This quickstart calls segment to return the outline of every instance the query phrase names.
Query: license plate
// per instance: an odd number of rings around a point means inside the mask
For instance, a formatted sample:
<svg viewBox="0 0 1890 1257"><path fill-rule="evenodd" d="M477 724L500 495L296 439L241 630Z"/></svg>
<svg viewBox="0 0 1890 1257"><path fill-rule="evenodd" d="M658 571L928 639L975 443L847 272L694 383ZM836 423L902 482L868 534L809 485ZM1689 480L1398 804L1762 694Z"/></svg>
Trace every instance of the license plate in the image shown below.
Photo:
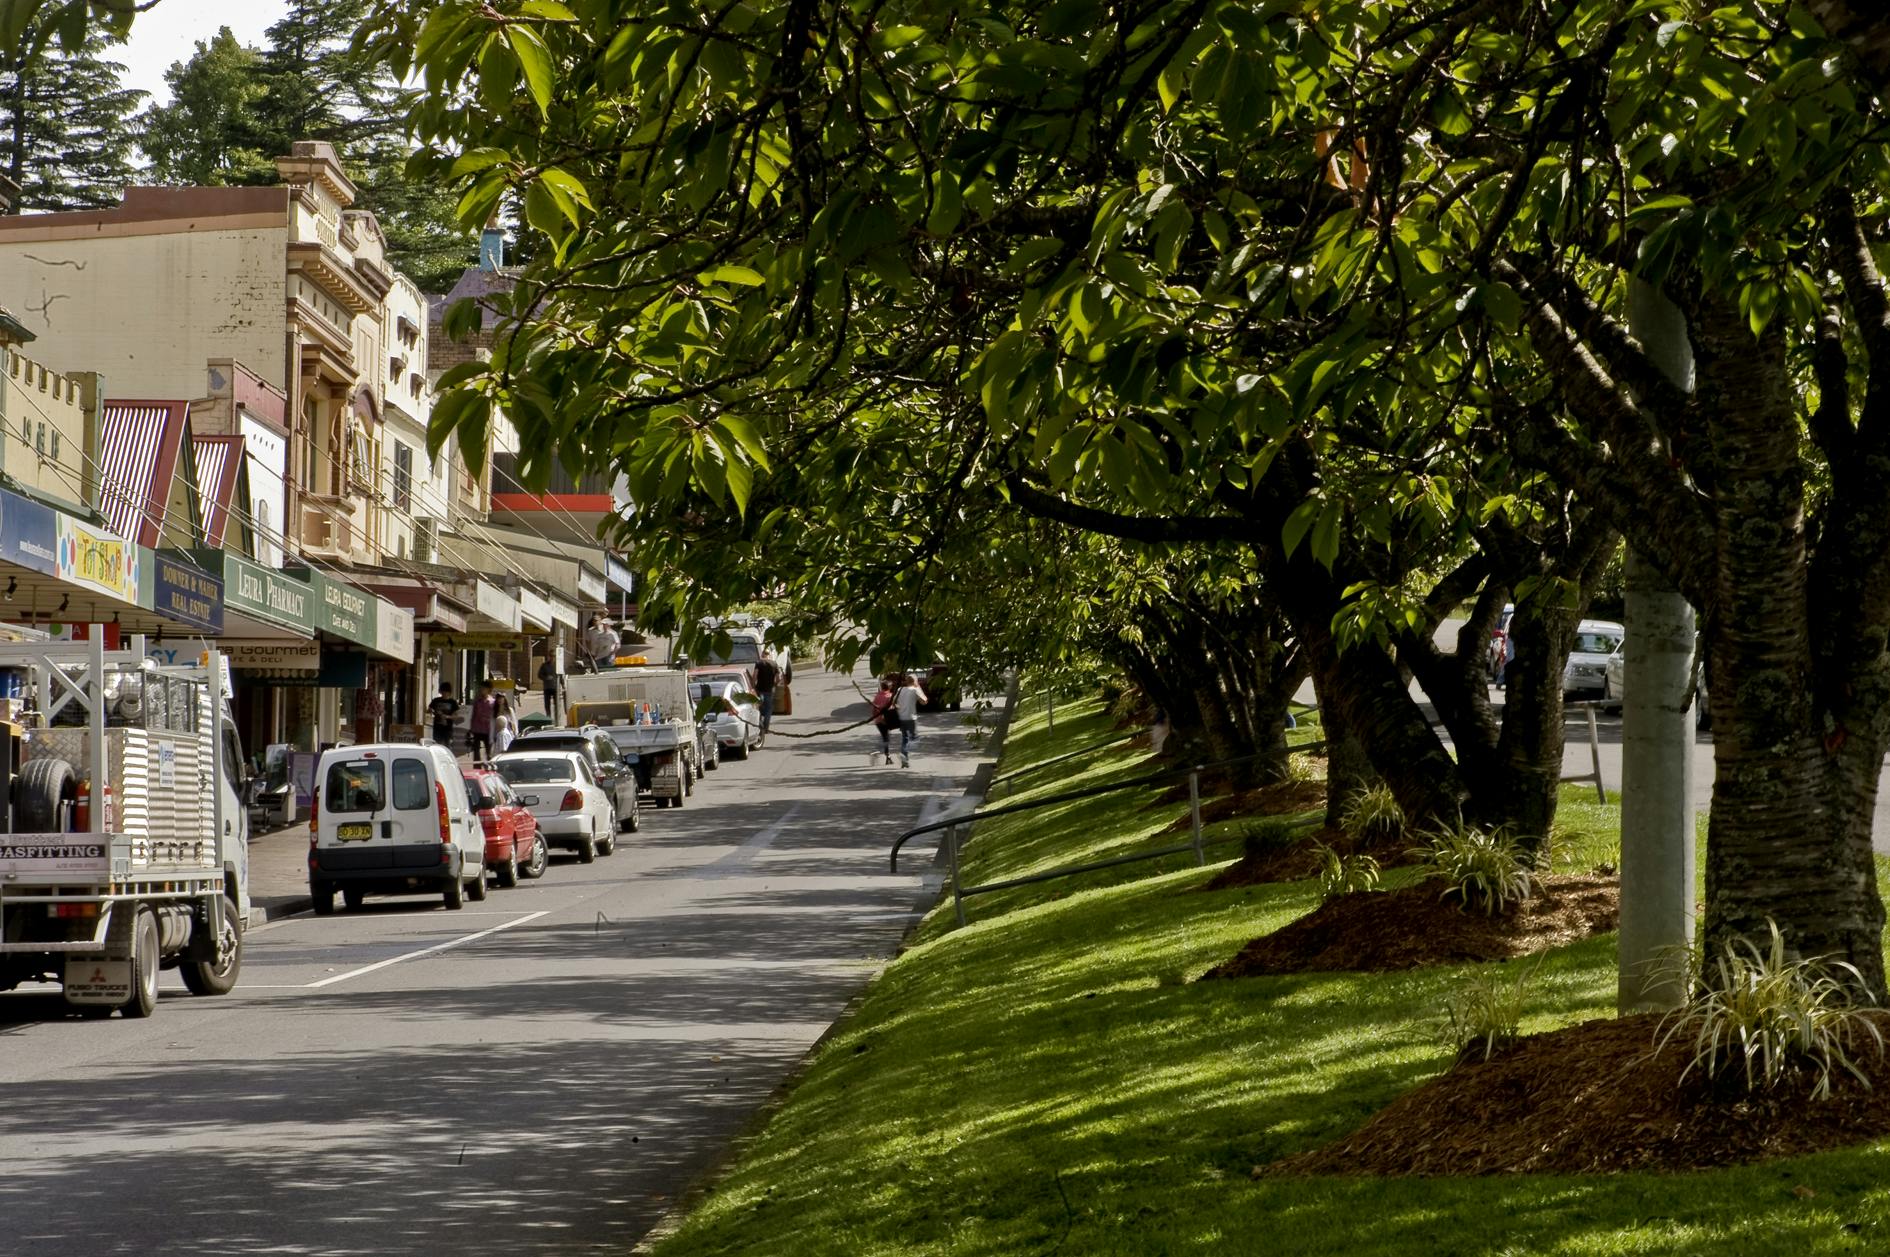
<svg viewBox="0 0 1890 1257"><path fill-rule="evenodd" d="M372 829L370 823L352 823L337 825L337 838L342 841L359 840L368 840L371 836Z"/></svg>

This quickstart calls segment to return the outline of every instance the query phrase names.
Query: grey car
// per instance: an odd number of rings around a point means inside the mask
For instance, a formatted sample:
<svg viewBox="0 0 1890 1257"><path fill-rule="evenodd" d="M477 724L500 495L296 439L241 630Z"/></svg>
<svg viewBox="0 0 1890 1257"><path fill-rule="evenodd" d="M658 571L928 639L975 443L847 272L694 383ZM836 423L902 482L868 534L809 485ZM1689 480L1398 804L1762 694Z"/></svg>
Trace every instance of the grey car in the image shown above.
<svg viewBox="0 0 1890 1257"><path fill-rule="evenodd" d="M615 807L618 831L637 832L640 827L637 778L634 758L626 760L606 730L598 725L586 725L578 728L543 728L520 733L511 744L510 751L570 751L585 755L598 784Z"/></svg>

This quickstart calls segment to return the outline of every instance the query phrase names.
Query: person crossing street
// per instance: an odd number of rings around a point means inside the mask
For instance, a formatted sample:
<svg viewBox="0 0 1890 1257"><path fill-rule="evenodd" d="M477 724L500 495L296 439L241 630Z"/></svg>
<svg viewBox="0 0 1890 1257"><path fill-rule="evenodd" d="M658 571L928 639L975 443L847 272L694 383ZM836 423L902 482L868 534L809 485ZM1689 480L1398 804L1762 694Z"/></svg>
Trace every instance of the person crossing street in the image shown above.
<svg viewBox="0 0 1890 1257"><path fill-rule="evenodd" d="M761 736L759 745L764 745L770 728L774 705L775 690L780 680L781 673L770 652L763 649L754 671L754 686L759 702Z"/></svg>
<svg viewBox="0 0 1890 1257"><path fill-rule="evenodd" d="M893 708L901 735L900 760L902 767L910 767L909 748L912 742L917 740L917 716L919 708L928 701L927 695L912 674L905 673L900 676L893 700Z"/></svg>

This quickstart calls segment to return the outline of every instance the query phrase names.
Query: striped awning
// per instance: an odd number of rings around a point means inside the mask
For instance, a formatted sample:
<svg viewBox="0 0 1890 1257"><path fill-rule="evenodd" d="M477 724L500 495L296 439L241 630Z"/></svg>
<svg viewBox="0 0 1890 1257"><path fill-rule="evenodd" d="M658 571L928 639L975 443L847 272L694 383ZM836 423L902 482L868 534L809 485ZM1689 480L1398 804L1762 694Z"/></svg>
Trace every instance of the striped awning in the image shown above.
<svg viewBox="0 0 1890 1257"><path fill-rule="evenodd" d="M107 401L103 411L100 439L100 509L112 530L149 548L163 544L163 530L188 433L188 401ZM169 521L187 533L196 532L196 519ZM186 496L194 517L195 494ZM185 474L194 485L195 466Z"/></svg>
<svg viewBox="0 0 1890 1257"><path fill-rule="evenodd" d="M237 492L245 454L245 442L242 436L220 435L195 435L194 443L197 478L203 497L205 542L211 547L222 548L225 544L225 531L234 511L247 511L248 505L237 501Z"/></svg>

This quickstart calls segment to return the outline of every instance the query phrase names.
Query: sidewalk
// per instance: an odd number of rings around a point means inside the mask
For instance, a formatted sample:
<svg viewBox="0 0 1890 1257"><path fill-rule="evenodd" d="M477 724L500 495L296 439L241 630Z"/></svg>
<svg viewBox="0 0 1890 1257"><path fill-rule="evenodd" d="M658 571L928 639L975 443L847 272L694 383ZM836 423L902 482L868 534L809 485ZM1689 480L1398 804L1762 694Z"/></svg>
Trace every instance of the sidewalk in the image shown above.
<svg viewBox="0 0 1890 1257"><path fill-rule="evenodd" d="M250 925L256 925L294 913L308 911L311 906L308 879L309 828L306 818L289 827L251 836L249 844L249 875L251 899Z"/></svg>

